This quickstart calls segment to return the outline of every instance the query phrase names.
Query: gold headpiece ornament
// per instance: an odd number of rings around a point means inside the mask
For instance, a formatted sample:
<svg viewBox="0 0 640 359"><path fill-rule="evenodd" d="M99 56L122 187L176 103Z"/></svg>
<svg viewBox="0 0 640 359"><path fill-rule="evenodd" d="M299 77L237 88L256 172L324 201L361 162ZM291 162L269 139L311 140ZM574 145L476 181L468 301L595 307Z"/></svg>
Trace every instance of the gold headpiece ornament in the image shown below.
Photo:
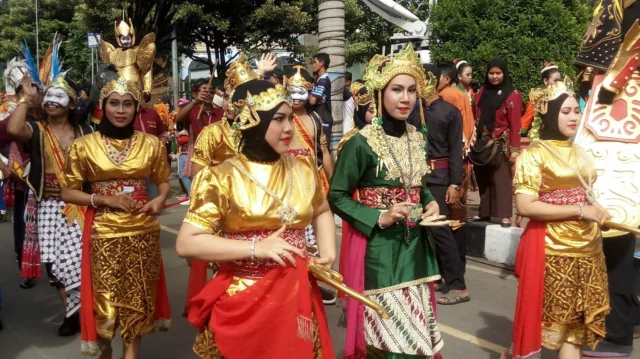
<svg viewBox="0 0 640 359"><path fill-rule="evenodd" d="M111 95L113 93L117 93L121 95L127 94L131 94L135 101L137 101L139 106L142 94L142 90L139 84L135 82L131 81L127 81L124 77L120 77L117 79L111 81L101 89L99 101L98 105L101 107L104 99Z"/></svg>
<svg viewBox="0 0 640 359"><path fill-rule="evenodd" d="M542 122L542 115L546 114L548 110L548 103L556 99L565 93L570 96L574 96L574 85L571 79L567 76L565 76L564 81L558 81L553 85L546 88L542 88L532 89L529 96L529 100L532 104L535 111L534 119L528 137L533 140L539 139Z"/></svg>
<svg viewBox="0 0 640 359"><path fill-rule="evenodd" d="M245 54L241 52L238 57L238 59L231 64L226 72L226 78L224 84L225 88L230 86L233 91L236 88L240 85L244 83L254 79L258 79L257 73L251 68L247 58Z"/></svg>
<svg viewBox="0 0 640 359"><path fill-rule="evenodd" d="M72 88L66 80L65 77L66 72L65 72L52 79L45 90L45 94L49 88L56 88L64 90L66 94L70 97L76 107L78 100L78 95L76 91Z"/></svg>
<svg viewBox="0 0 640 359"><path fill-rule="evenodd" d="M543 69L541 70L541 74L542 74L547 71L553 69L558 69L558 67L556 63L552 61L547 62L545 60Z"/></svg>
<svg viewBox="0 0 640 359"><path fill-rule="evenodd" d="M125 22L123 13L123 20L114 22L114 26L115 30L116 40L119 46L123 46L120 39L120 36L131 36L132 40L131 45L135 44L135 31L131 20L129 17L129 23Z"/></svg>
<svg viewBox="0 0 640 359"><path fill-rule="evenodd" d="M366 90L366 86L363 83L353 82L350 88L355 103L360 106L369 104L371 103L373 99L371 93L367 92L363 94L359 94L359 93L364 87Z"/></svg>
<svg viewBox="0 0 640 359"><path fill-rule="evenodd" d="M270 111L282 103L287 102L287 91L282 85L278 84L274 88L270 88L266 91L253 95L247 91L247 97L234 103L234 106L240 110L238 116L236 117L237 127L240 130L245 130L254 127L260 123L260 118L257 112Z"/></svg>
<svg viewBox="0 0 640 359"><path fill-rule="evenodd" d="M426 98L430 97L435 91L436 80L432 74L426 76L422 65L411 44L409 44L406 49L402 50L398 54L391 58L380 55L375 55L369 63L363 78L370 93L374 93L375 90L382 90L396 75L405 74L411 76L415 79L419 97Z"/></svg>
<svg viewBox="0 0 640 359"><path fill-rule="evenodd" d="M296 65L292 68L297 70L296 71L295 75L290 78L284 75L284 81L285 87L293 86L294 87L302 87L310 91L312 88L313 84L305 79L302 75L301 71L306 71L303 65Z"/></svg>

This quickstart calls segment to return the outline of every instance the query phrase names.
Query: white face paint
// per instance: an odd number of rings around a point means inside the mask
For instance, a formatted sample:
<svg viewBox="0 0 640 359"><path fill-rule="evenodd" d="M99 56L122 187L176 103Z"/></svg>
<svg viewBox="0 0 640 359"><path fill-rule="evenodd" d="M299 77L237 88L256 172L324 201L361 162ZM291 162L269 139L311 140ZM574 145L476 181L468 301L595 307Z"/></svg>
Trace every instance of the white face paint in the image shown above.
<svg viewBox="0 0 640 359"><path fill-rule="evenodd" d="M70 99L66 92L62 89L56 88L51 88L46 91L43 101L45 107L51 104L57 105L63 108L69 106Z"/></svg>
<svg viewBox="0 0 640 359"><path fill-rule="evenodd" d="M298 87L290 86L288 87L289 93L289 95L292 101L300 101L305 102L307 101L309 96L309 92L306 88L302 87Z"/></svg>

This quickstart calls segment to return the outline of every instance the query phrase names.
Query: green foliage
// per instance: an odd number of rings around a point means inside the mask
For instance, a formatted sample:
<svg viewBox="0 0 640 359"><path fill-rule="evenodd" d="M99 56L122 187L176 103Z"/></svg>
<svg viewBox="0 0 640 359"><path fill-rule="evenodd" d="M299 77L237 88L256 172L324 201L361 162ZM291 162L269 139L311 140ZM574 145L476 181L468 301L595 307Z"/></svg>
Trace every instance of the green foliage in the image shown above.
<svg viewBox="0 0 640 359"><path fill-rule="evenodd" d="M277 47L298 53L304 53L304 47L297 41L300 35L317 31L317 4L312 0L283 1L279 0L188 0L179 2L176 15L177 34L180 51L196 61L203 61L195 56L195 46L200 43L205 45L208 56L208 64L212 69L215 59L219 59L218 74L222 78L226 69L224 55L230 46L241 48L249 53L256 53Z"/></svg>
<svg viewBox="0 0 640 359"><path fill-rule="evenodd" d="M403 32L403 30L385 20L380 16L369 9L362 1L354 0L345 0L345 18L346 42L345 57L348 66L358 63L366 63L376 54L381 53L384 46L388 51L390 43L390 37L397 32ZM429 11L427 1L397 0L395 1L400 4L416 15L420 19L427 20Z"/></svg>
<svg viewBox="0 0 640 359"><path fill-rule="evenodd" d="M433 61L444 61L462 58L468 61L473 67L475 81L479 84L483 83L486 72L486 64L494 58L501 57L507 61L514 85L526 95L531 88L541 87L540 71L545 61L555 61L563 73L575 78L576 73L573 63L590 20L593 0L530 0L524 1L502 0L448 0L439 2L432 12L430 23L432 29L431 48Z"/></svg>

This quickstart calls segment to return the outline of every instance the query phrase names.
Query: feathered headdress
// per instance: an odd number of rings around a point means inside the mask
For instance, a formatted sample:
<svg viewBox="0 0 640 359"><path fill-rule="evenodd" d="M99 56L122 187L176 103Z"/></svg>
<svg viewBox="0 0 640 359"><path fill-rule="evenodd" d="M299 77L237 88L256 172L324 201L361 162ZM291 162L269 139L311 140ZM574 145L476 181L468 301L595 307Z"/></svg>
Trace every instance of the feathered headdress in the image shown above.
<svg viewBox="0 0 640 359"><path fill-rule="evenodd" d="M42 90L44 87L40 77L38 67L28 46L26 39L24 39L20 51L20 53L24 59L24 64L29 75L33 83Z"/></svg>
<svg viewBox="0 0 640 359"><path fill-rule="evenodd" d="M78 95L75 89L69 84L65 78L67 71L63 71L61 62L59 49L63 42L58 39L57 32L54 36L53 40L41 62L40 77L46 89L53 88L63 89L65 92L76 105L78 101Z"/></svg>

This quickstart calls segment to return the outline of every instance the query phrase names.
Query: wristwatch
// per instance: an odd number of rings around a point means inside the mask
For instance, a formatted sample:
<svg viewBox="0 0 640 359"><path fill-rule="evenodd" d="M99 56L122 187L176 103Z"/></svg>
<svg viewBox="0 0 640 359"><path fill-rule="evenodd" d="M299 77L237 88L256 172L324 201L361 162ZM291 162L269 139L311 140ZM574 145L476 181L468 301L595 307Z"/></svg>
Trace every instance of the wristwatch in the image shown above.
<svg viewBox="0 0 640 359"><path fill-rule="evenodd" d="M450 187L452 187L456 190L459 191L461 190L461 186L456 184L451 184Z"/></svg>

